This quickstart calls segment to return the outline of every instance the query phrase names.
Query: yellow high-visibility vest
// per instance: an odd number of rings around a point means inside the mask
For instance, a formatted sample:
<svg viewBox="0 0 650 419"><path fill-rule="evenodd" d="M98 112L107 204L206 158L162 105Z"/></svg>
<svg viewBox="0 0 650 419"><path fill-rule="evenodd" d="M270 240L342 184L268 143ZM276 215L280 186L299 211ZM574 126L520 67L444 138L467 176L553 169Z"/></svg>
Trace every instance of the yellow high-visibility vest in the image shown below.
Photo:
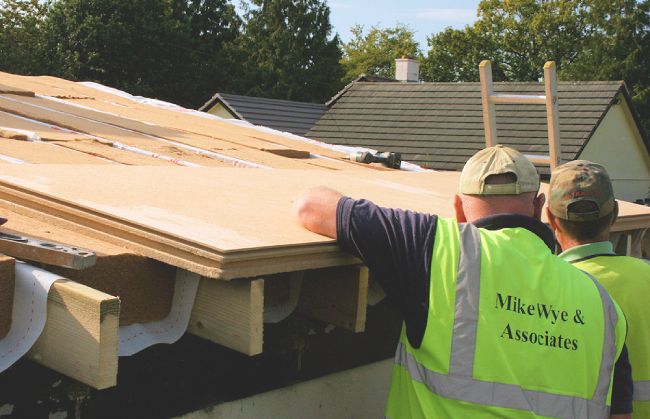
<svg viewBox="0 0 650 419"><path fill-rule="evenodd" d="M620 306L626 317L628 329L626 341L632 372L634 387L633 414L634 418L650 419L650 305L647 300L650 293L650 265L639 259L624 256L604 255L577 261L573 264L595 277L603 286Z"/></svg>
<svg viewBox="0 0 650 419"><path fill-rule="evenodd" d="M553 255L546 245L533 233L523 228L509 228L491 231L447 219L439 219L431 263L429 310L424 336L420 348L412 348L403 329L397 350L386 414L390 418L479 418L512 417L606 418L609 414L613 366L622 349L626 326L621 310L594 279Z"/></svg>

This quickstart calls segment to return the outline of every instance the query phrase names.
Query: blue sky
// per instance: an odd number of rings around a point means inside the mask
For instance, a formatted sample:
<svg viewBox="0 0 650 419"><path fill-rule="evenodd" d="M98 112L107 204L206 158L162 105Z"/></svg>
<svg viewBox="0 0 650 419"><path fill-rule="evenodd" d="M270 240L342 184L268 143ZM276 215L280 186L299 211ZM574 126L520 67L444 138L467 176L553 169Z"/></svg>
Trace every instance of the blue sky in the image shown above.
<svg viewBox="0 0 650 419"><path fill-rule="evenodd" d="M335 32L337 32L345 43L351 39L350 27L356 24L361 24L367 29L373 26L383 27L393 27L398 23L405 24L415 31L415 36L421 50L427 51L426 37L430 34L440 32L446 27L451 27L460 29L476 20L476 12L479 0L373 0L327 0L331 10L330 20Z"/></svg>

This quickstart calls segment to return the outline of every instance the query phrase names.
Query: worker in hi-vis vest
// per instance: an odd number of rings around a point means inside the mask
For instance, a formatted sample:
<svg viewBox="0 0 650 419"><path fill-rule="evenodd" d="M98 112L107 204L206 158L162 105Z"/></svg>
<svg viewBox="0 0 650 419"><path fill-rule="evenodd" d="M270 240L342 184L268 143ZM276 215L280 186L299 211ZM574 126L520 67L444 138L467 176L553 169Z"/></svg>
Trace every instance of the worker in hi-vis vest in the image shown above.
<svg viewBox="0 0 650 419"><path fill-rule="evenodd" d="M362 259L391 300L396 303L404 318L404 325L396 352L386 414L389 418L524 418L528 417L605 418L610 416L610 399L614 405L611 413L629 413L618 410L616 398L612 398L612 380L615 362L623 373L616 380L630 383L629 365L623 351L626 324L622 312L598 282L551 253L555 243L552 231L540 221L545 196L538 195L539 177L534 166L516 150L498 145L478 152L466 164L460 177L460 194L455 197L456 219L444 219L433 215L380 207L366 200L356 200L324 187L310 189L294 199L294 211L299 223L309 230L337 239L339 246Z"/></svg>
<svg viewBox="0 0 650 419"><path fill-rule="evenodd" d="M560 166L552 174L550 186L547 215L563 251L560 257L595 277L621 307L627 319L628 331L626 341L634 384L633 399L634 418L650 419L650 305L647 300L650 293L650 265L641 259L616 255L609 240L610 230L618 215L618 205L615 199L611 181L604 167L588 161L578 160Z"/></svg>

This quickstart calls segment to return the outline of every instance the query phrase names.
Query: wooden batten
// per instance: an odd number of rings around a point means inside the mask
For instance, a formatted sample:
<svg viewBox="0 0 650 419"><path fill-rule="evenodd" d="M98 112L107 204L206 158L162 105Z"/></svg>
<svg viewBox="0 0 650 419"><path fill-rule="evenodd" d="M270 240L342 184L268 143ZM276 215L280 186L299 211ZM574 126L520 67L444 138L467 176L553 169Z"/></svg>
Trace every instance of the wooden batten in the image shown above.
<svg viewBox="0 0 650 419"><path fill-rule="evenodd" d="M32 91L30 91L18 88L13 86L9 86L2 84L0 84L0 94L8 94L20 96L30 97L34 97L35 93Z"/></svg>
<svg viewBox="0 0 650 419"><path fill-rule="evenodd" d="M188 328L188 332L229 348L251 356L261 353L263 348L264 279L241 279L234 281L221 281L205 278L201 278Z"/></svg>
<svg viewBox="0 0 650 419"><path fill-rule="evenodd" d="M49 368L97 389L103 389L117 385L119 312L120 303L118 298L104 293L72 281L62 279L53 284L48 295L47 312L47 320L43 331L36 343L28 353L29 358Z"/></svg>
<svg viewBox="0 0 650 419"><path fill-rule="evenodd" d="M298 311L308 316L334 325L355 332L363 332L365 328L368 291L368 269L364 266L356 265L306 271L303 279L300 299L298 305Z"/></svg>

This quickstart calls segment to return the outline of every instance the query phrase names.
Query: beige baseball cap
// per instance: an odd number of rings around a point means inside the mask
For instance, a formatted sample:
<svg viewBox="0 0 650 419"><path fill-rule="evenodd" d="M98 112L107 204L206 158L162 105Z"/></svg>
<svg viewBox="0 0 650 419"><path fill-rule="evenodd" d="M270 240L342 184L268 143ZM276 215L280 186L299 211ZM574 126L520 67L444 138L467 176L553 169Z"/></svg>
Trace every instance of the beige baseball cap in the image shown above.
<svg viewBox="0 0 650 419"><path fill-rule="evenodd" d="M601 218L611 213L615 207L615 201L612 184L609 176L604 167L596 163L584 160L575 160L560 166L554 170L551 176L549 196L549 208L552 214L559 218L572 221L589 221ZM572 211L572 203L591 201L593 210L589 211Z"/></svg>
<svg viewBox="0 0 650 419"><path fill-rule="evenodd" d="M469 159L462 170L459 189L461 194L470 195L516 195L528 192L538 192L540 184L539 175L535 167L523 154L512 148L500 144L495 146L483 149ZM486 184L486 179L492 175L506 174L507 173L514 174L515 182L503 184Z"/></svg>

